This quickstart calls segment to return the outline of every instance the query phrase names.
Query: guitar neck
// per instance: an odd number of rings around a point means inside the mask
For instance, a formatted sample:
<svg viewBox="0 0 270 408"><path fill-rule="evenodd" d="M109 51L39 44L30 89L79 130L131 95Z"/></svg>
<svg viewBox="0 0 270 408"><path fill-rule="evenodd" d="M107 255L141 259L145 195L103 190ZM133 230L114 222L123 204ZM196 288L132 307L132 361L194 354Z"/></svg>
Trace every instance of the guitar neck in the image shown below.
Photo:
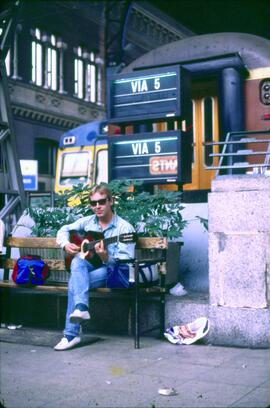
<svg viewBox="0 0 270 408"><path fill-rule="evenodd" d="M105 246L110 244L113 243L120 241L120 237L118 236L113 236L115 237L105 238L103 239L98 241L98 242L103 241Z"/></svg>
<svg viewBox="0 0 270 408"><path fill-rule="evenodd" d="M94 249L94 246L98 243L102 241L103 241L105 246L115 242L118 242L119 240L119 236L115 236L113 237L105 238L93 241L91 241L88 243L84 243L84 251L88 251Z"/></svg>

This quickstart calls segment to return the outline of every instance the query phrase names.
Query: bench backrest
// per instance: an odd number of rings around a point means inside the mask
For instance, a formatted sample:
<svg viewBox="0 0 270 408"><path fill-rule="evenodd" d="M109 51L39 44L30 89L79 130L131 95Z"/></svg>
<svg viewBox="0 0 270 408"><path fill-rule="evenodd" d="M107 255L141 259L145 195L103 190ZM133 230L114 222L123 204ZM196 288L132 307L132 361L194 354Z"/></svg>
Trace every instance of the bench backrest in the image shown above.
<svg viewBox="0 0 270 408"><path fill-rule="evenodd" d="M30 237L8 237L5 242L5 245L7 249L4 265L3 265L5 269L11 269L15 266L16 258L11 256L11 248L16 248L20 249L22 255L31 254L36 255L40 255L48 265L51 270L60 271L65 271L65 266L64 253L56 242L56 238L48 237L50 238ZM168 246L168 242L167 238L161 237L140 237L136 243L136 257L141 261L150 261L165 260L164 255Z"/></svg>
<svg viewBox="0 0 270 408"><path fill-rule="evenodd" d="M13 257L11 255L11 249L14 248L20 249L20 255L25 255L29 254L36 255L40 255L48 265L51 270L61 271L65 271L65 265L64 256L63 252L59 246L56 242L56 238L47 238L29 237L25 238L17 237L8 237L6 240L5 245L7 249L6 254L6 258L4 267L10 269L14 267L16 260L19 256Z"/></svg>

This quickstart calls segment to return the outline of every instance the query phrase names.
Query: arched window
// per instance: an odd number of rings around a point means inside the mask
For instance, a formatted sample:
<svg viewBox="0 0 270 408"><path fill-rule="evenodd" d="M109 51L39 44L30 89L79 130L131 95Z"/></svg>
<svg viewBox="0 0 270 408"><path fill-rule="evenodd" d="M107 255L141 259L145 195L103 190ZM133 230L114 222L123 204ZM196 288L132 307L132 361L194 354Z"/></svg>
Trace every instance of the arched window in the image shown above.
<svg viewBox="0 0 270 408"><path fill-rule="evenodd" d="M49 35L37 28L31 31L32 38L32 72L31 79L34 84L55 91L64 92L63 75L63 53L67 46L60 38L56 38L54 34Z"/></svg>
<svg viewBox="0 0 270 408"><path fill-rule="evenodd" d="M47 78L47 86L48 88L53 90L57 90L57 82L58 62L58 58L56 44L56 37L52 34L49 38L49 40L47 48L47 72L46 70Z"/></svg>
<svg viewBox="0 0 270 408"><path fill-rule="evenodd" d="M42 57L42 50L41 33L40 29L36 28L36 29L31 31L33 38L31 46L32 54L32 70L31 79L34 84L38 86L42 86L42 62L43 64Z"/></svg>
<svg viewBox="0 0 270 408"><path fill-rule="evenodd" d="M11 74L11 64L10 49L9 49L6 56L5 60L6 72L7 76L10 76ZM1 35L3 31L3 30L0 26L0 37Z"/></svg>
<svg viewBox="0 0 270 408"><path fill-rule="evenodd" d="M84 82L84 78L83 72L84 74L84 69L82 55L82 48L78 47L77 51L77 55L75 59L74 60L74 95L81 99L84 97L83 86Z"/></svg>
<svg viewBox="0 0 270 408"><path fill-rule="evenodd" d="M74 63L74 95L79 98L94 103L98 103L100 98L99 93L99 85L98 84L100 80L99 66L97 64L95 60L95 55L93 52L89 53L83 50L81 46L74 49L75 54Z"/></svg>
<svg viewBox="0 0 270 408"><path fill-rule="evenodd" d="M18 24L15 31L14 32L13 39L10 47L7 53L5 60L6 70L7 76L11 77L14 79L20 79L18 75L18 39L19 35L22 30L22 28L21 24ZM1 27L0 30L0 36L2 32L2 31Z"/></svg>

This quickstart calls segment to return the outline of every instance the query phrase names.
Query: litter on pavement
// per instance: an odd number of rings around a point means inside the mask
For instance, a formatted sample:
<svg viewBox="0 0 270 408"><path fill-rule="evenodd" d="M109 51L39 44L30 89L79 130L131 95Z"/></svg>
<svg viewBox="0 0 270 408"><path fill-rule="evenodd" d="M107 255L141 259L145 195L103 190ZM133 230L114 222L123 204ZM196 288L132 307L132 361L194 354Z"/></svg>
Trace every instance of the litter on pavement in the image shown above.
<svg viewBox="0 0 270 408"><path fill-rule="evenodd" d="M187 292L181 283L179 283L181 282L177 283L174 287L170 289L169 293L175 296L183 296L187 294Z"/></svg>
<svg viewBox="0 0 270 408"><path fill-rule="evenodd" d="M181 325L169 327L165 332L164 335L167 339L167 340L173 344L180 344L189 345L194 343L200 339L206 336L210 328L210 324L209 320L205 317L200 317L192 322L185 325Z"/></svg>

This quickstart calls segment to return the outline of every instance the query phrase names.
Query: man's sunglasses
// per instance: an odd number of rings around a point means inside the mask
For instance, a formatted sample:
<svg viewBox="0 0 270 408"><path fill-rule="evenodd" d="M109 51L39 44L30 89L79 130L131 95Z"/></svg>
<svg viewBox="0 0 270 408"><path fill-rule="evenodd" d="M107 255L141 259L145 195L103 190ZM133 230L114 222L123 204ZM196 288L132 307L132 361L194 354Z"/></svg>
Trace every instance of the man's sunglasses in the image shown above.
<svg viewBox="0 0 270 408"><path fill-rule="evenodd" d="M108 199L109 198L103 198L105 199L95 200L90 200L90 204L93 208L94 207L98 204L101 205L105 205Z"/></svg>

